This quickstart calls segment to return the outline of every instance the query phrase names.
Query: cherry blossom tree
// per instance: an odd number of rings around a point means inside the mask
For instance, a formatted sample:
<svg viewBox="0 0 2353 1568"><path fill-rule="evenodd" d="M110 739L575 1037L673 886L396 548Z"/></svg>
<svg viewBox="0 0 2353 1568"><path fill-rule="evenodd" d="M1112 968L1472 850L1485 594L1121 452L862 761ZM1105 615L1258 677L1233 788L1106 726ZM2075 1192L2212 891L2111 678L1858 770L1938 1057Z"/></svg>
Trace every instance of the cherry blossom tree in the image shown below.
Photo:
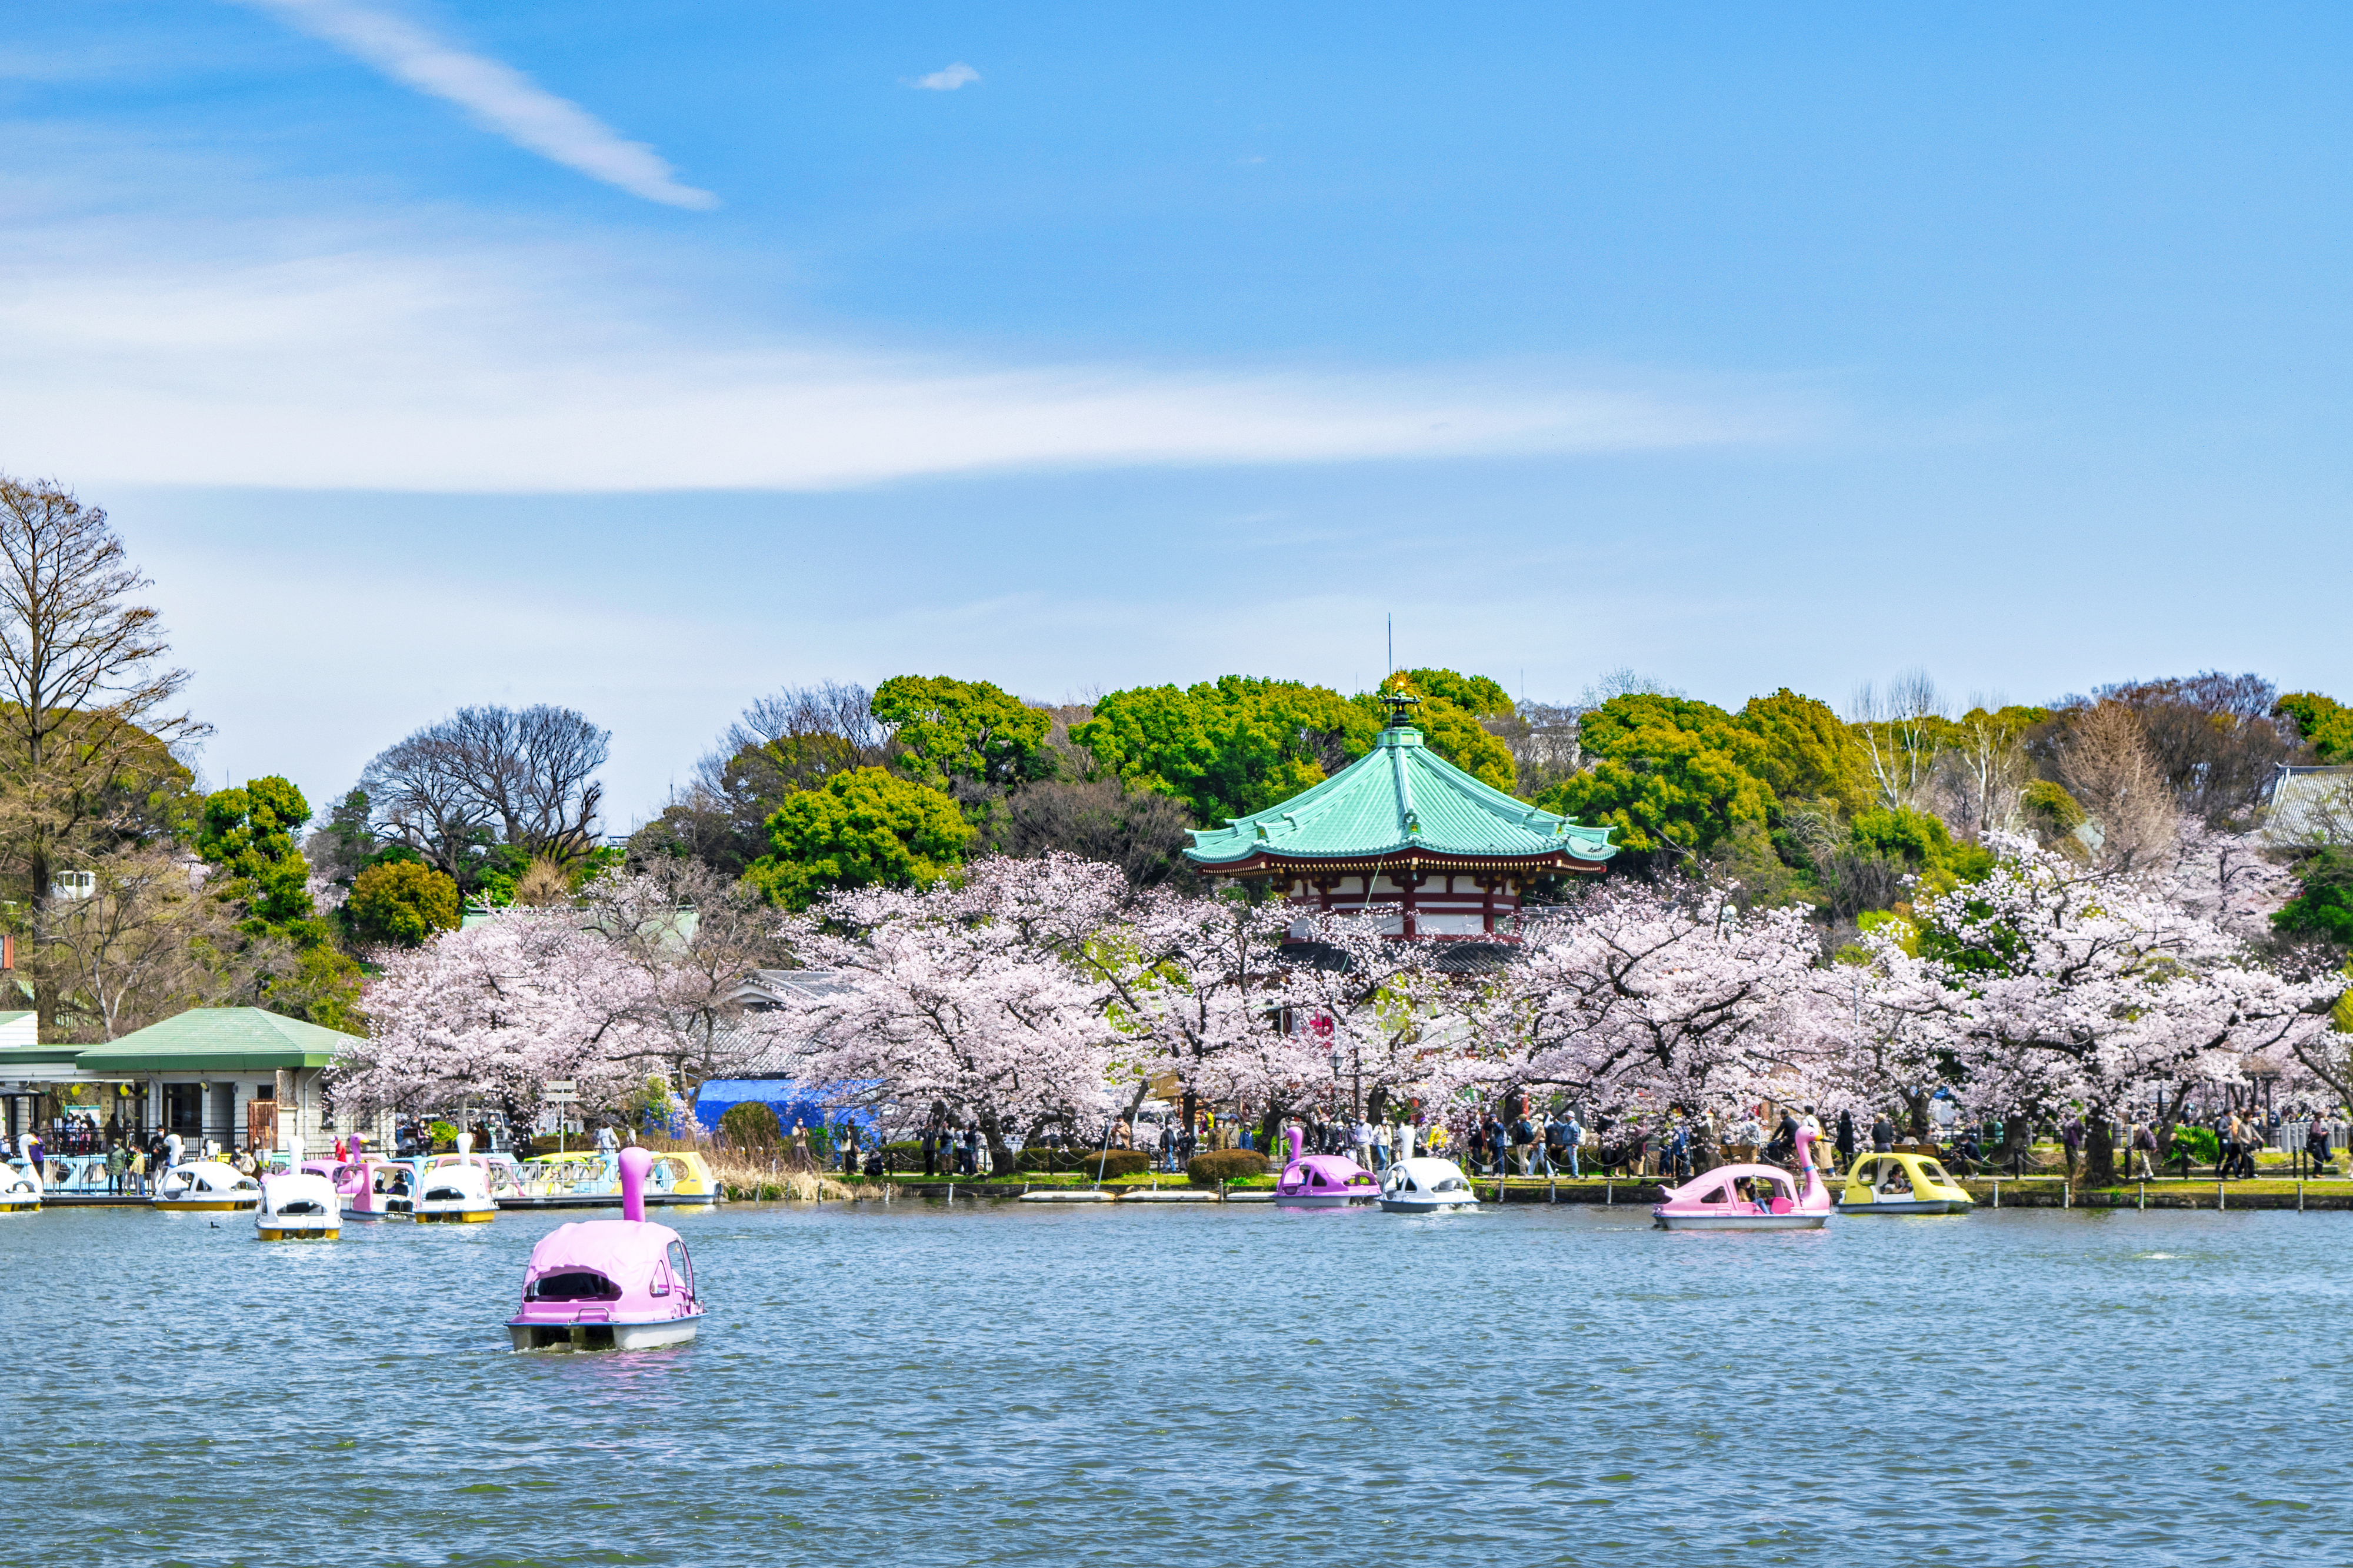
<svg viewBox="0 0 2353 1568"><path fill-rule="evenodd" d="M2202 903L2188 894L2179 861L2145 856L2137 865L2088 870L2025 839L1996 834L1986 838L2000 858L1992 873L1918 905L1918 957L1903 953L1896 929L1884 926L1865 939L1874 947L1871 1006L1934 1036L1978 1089L2081 1101L2087 1124L2085 1180L2101 1186L2116 1181L2112 1123L2136 1099L2154 1098L2168 1142L2188 1088L2198 1081L2237 1081L2242 1061L2255 1052L2291 1052L2324 1028L2339 982L2290 979L2265 966L2238 932L2227 889Z"/></svg>
<svg viewBox="0 0 2353 1568"><path fill-rule="evenodd" d="M1320 914L1305 921L1285 983L1295 1034L1289 1056L1271 1058L1264 1084L1271 1129L1277 1113L1346 1086L1351 1097L1362 1087L1365 1106L1377 1108L1387 1100L1416 1097L1432 1104L1449 1098L1457 1088L1481 1080L1481 1065L1472 1049L1465 1006L1475 995L1475 981L1444 973L1436 943L1397 939L1381 915Z"/></svg>
<svg viewBox="0 0 2353 1568"><path fill-rule="evenodd" d="M1173 1070L1187 1094L1219 1101L1261 1103L1286 1094L1298 1081L1310 1051L1282 1028L1288 992L1281 948L1293 912L1281 903L1253 902L1234 890L1198 896L1155 888L1137 896L1116 921L1071 946L1082 967L1102 983L1107 1017L1146 1080L1159 1070Z"/></svg>
<svg viewBox="0 0 2353 1568"><path fill-rule="evenodd" d="M1033 861L993 858L973 863L961 884L940 883L924 891L871 889L834 893L786 922L785 934L805 963L832 972L827 990L794 996L784 1008L802 1039L801 1073L807 1080L853 1086L872 1104L941 1102L975 1121L999 1171L1013 1168L1008 1139L1017 1130L1107 1111L1119 1037L1103 1017L1105 988L1099 975L1077 962L1076 950L1107 925L1125 893L1119 869L1057 855Z"/></svg>
<svg viewBox="0 0 2353 1568"><path fill-rule="evenodd" d="M1820 942L1797 909L1741 910L1728 889L1692 884L1652 886L1626 882L1590 889L1577 903L1540 920L1524 919L1525 957L1500 978L1487 1004L1486 1037L1511 1058L1509 1071L1525 1082L1556 1085L1611 1111L1645 1104L1690 1111L1761 1098L1799 1100L1820 1084L1834 1014L1816 973Z"/></svg>
<svg viewBox="0 0 2353 1568"><path fill-rule="evenodd" d="M663 856L598 877L582 890L576 919L611 943L642 979L633 1015L633 1041L691 1109L709 1079L736 1076L764 1063L784 1047L784 1022L776 1014L746 1009L744 980L755 970L784 963L790 954L776 930L774 911L744 885L691 859Z"/></svg>
<svg viewBox="0 0 2353 1568"><path fill-rule="evenodd" d="M364 1000L371 1033L352 1042L332 1065L332 1081L338 1101L355 1110L407 1111L439 1108L468 1098L494 1101L518 1121L535 1113L544 1083L574 1080L583 1100L593 1104L618 1096L640 1071L652 1046L644 1023L648 991L645 974L617 944L568 910L513 910L410 951L387 953Z"/></svg>

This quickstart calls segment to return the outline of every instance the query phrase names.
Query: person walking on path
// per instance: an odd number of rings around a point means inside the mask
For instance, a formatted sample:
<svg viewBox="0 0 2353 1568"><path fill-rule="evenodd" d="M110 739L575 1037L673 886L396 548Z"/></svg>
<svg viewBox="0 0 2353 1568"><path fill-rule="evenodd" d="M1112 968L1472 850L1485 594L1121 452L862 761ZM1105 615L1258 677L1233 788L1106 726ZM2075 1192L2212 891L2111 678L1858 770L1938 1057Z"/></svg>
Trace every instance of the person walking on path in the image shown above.
<svg viewBox="0 0 2353 1568"><path fill-rule="evenodd" d="M2131 1134L2134 1173L2137 1179L2148 1179L2154 1176L2153 1167L2158 1147L2153 1129L2146 1122L2135 1122Z"/></svg>
<svg viewBox="0 0 2353 1568"><path fill-rule="evenodd" d="M1852 1169L1857 1147L1857 1134L1851 1108L1841 1110L1838 1120L1835 1144L1840 1170Z"/></svg>
<svg viewBox="0 0 2353 1568"><path fill-rule="evenodd" d="M2084 1131L2081 1119L2071 1115L2062 1126L2062 1140L2065 1156L2068 1178L2071 1183L2074 1180Z"/></svg>
<svg viewBox="0 0 2353 1568"><path fill-rule="evenodd" d="M1892 1152L1894 1137L1894 1129L1887 1115L1883 1111L1876 1115L1871 1130L1872 1145L1874 1152L1883 1153Z"/></svg>
<svg viewBox="0 0 2353 1568"><path fill-rule="evenodd" d="M2305 1152L2316 1170L2327 1165L2329 1158L2330 1147L2327 1124L2316 1114L2309 1124L2306 1137Z"/></svg>

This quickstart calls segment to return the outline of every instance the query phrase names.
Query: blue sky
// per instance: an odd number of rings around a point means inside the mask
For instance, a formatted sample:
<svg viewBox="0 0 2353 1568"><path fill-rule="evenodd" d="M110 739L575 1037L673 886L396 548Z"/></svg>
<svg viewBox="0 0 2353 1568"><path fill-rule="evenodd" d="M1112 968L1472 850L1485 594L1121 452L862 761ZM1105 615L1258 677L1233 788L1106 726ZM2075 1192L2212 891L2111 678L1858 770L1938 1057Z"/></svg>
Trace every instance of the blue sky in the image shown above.
<svg viewBox="0 0 2353 1568"><path fill-rule="evenodd" d="M2351 14L2339 7L1716 6L840 6L390 0L17 0L0 28L0 468L64 479L116 516L197 675L211 780L283 771L322 801L382 746L461 701L565 701L614 729L613 826L641 818L744 702L785 682L955 672L1047 699L1241 670L1361 686L1380 672L1382 616L1397 614L1399 659L1488 672L1543 700L1626 665L1726 704L1786 683L1842 705L1856 682L1922 665L1951 692L2038 700L2107 680L2224 666L2353 697L2353 660L2334 608L2347 572Z"/></svg>

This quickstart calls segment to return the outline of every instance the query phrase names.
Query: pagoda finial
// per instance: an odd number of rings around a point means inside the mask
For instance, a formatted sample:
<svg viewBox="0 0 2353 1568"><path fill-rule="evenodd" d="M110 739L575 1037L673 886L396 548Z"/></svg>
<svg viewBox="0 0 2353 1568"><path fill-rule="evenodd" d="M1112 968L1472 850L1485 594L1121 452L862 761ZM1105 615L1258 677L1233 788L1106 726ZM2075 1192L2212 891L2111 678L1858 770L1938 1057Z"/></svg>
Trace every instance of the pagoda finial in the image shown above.
<svg viewBox="0 0 2353 1568"><path fill-rule="evenodd" d="M1422 700L1419 697L1403 691L1386 691L1379 694L1379 700L1391 710L1388 728L1399 729L1411 727L1411 710L1419 706Z"/></svg>

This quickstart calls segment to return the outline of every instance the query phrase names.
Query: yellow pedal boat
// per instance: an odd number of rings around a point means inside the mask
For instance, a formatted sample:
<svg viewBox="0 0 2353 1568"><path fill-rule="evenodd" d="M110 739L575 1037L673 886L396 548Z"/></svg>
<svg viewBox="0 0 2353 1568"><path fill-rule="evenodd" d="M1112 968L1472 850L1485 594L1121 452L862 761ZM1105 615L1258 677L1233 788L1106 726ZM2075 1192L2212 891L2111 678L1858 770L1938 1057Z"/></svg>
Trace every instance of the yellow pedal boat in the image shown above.
<svg viewBox="0 0 2353 1568"><path fill-rule="evenodd" d="M1912 1152L1860 1154L1838 1192L1836 1208L1842 1215L1911 1215L1965 1213L1974 1207L1974 1201L1933 1157Z"/></svg>

